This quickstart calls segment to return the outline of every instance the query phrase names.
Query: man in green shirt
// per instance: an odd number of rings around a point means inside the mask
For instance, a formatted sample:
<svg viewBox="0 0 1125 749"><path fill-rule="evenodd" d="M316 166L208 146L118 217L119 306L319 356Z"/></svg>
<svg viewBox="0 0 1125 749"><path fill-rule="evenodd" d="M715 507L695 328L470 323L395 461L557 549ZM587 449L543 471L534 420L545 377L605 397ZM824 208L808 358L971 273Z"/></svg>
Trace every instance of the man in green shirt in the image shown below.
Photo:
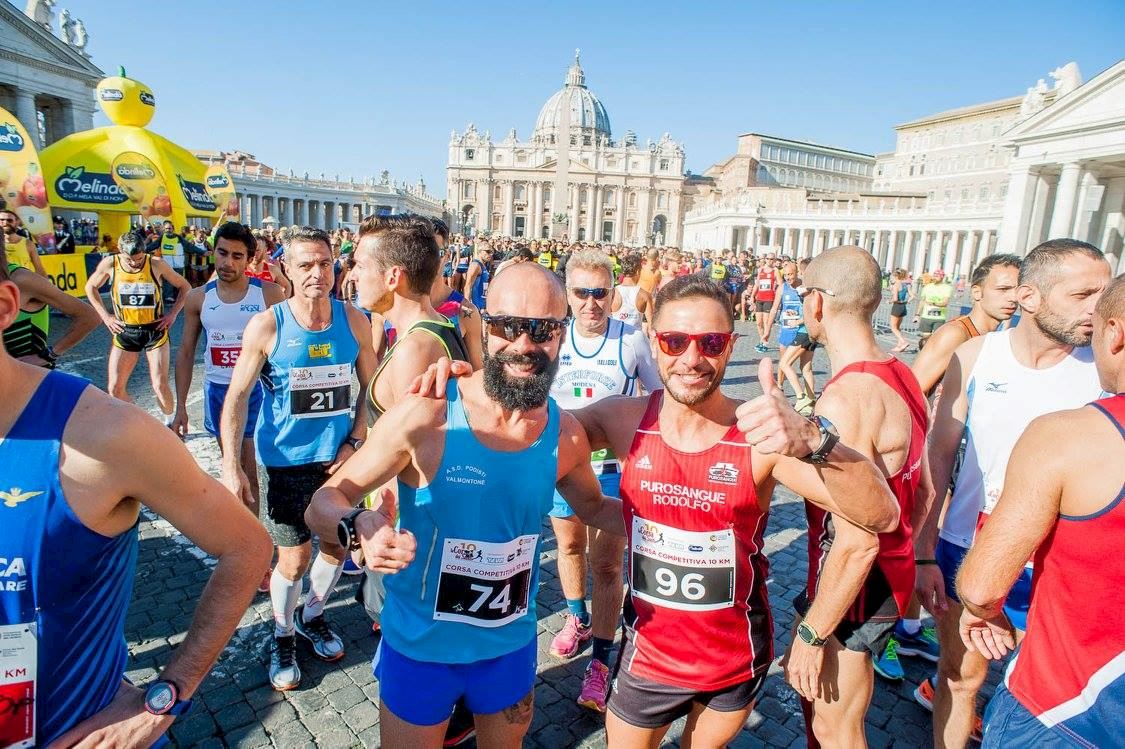
<svg viewBox="0 0 1125 749"><path fill-rule="evenodd" d="M931 282L924 285L919 296L919 303L915 321L919 323L919 330L920 336L918 345L919 351L923 348L929 336L947 320L948 310L953 291L953 286L945 277L944 271L940 268L934 271Z"/></svg>

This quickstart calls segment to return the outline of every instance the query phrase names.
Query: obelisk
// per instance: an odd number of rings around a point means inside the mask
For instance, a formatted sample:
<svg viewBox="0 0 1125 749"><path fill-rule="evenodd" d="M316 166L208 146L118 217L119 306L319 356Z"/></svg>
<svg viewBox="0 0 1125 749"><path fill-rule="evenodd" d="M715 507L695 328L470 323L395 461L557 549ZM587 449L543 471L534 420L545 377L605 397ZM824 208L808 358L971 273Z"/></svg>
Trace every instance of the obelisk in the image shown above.
<svg viewBox="0 0 1125 749"><path fill-rule="evenodd" d="M569 181L571 102L571 82L568 75L561 98L561 107L556 136L556 148L557 154L554 184L552 192L551 221L551 238L561 238L565 233L572 242L569 224L570 215L569 206ZM555 218L561 215L566 217L563 223L558 223ZM578 64L579 50L576 48L576 64Z"/></svg>

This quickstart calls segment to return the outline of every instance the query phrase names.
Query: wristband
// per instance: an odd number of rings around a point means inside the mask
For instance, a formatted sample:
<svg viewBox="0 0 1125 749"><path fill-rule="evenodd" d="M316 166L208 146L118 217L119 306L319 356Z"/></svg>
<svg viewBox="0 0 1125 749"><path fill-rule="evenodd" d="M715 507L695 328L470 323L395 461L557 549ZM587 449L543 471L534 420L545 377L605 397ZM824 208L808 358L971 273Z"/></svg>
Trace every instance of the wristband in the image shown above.
<svg viewBox="0 0 1125 749"><path fill-rule="evenodd" d="M916 559L914 563L918 566L932 565L937 566L939 563L934 559Z"/></svg>

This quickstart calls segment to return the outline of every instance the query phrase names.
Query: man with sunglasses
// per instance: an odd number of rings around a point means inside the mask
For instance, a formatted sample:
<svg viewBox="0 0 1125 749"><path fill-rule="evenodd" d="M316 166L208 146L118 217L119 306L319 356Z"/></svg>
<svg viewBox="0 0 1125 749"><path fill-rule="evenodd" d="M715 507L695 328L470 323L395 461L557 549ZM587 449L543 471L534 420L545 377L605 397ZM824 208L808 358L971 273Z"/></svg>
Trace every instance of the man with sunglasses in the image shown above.
<svg viewBox="0 0 1125 749"><path fill-rule="evenodd" d="M559 369L550 393L561 408L576 409L615 395L637 396L640 383L649 393L662 387L647 340L640 330L610 317L613 294L613 266L611 258L598 249L584 249L573 253L566 267L567 298L573 318L560 348ZM565 660L576 656L583 642L592 639L592 654L577 700L579 704L602 713L605 709L611 653L622 606L622 563L625 539L588 528L556 491L550 521L558 543L558 573L567 606L565 624L552 640L550 653ZM596 450L590 460L606 496L619 497L620 469L616 454L608 450ZM587 550L593 579L592 612L586 609Z"/></svg>
<svg viewBox="0 0 1125 749"><path fill-rule="evenodd" d="M525 263L506 269L491 288L486 326L485 369L446 386L446 401L410 396L389 410L374 425L368 442L317 491L305 517L319 535L338 531L344 545L362 549L367 567L387 573L381 644L373 665L381 686L381 742L386 747L439 747L454 703L462 697L474 713L481 746L518 746L530 725L536 673L536 612L541 524L550 509L555 486L585 522L610 533L623 534L620 502L604 496L589 463L590 447L578 422L550 400L549 393L566 327L566 296L555 275L537 264ZM351 509L365 493L397 477L399 498L384 492L381 510Z"/></svg>

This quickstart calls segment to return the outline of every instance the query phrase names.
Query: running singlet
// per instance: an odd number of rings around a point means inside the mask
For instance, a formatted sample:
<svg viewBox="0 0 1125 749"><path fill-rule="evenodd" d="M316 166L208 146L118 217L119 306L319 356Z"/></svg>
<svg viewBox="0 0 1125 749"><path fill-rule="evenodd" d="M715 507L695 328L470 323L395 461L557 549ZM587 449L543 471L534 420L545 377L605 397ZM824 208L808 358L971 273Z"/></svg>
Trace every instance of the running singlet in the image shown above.
<svg viewBox="0 0 1125 749"><path fill-rule="evenodd" d="M161 256L168 259L169 263L175 267L179 267L183 265L183 241L180 236L175 234L169 235L161 235L160 249L161 247Z"/></svg>
<svg viewBox="0 0 1125 749"><path fill-rule="evenodd" d="M259 462L268 467L284 467L331 461L351 430L351 386L359 345L350 328L344 302L331 298L332 319L328 327L320 331L310 331L301 326L294 317L288 300L272 307L277 331L275 343L261 377L265 392L261 415L256 426L255 441Z"/></svg>
<svg viewBox="0 0 1125 749"><path fill-rule="evenodd" d="M551 508L556 479L560 409L549 398L547 423L539 437L526 449L508 452L491 449L477 440L471 429L456 382L451 379L447 392L447 418L442 461L427 487L417 488L398 482L399 506L398 528L411 531L418 541L415 561L397 574L383 577L387 594L381 620L383 635L394 650L416 660L448 664L468 663L500 657L527 645L537 634L536 597L539 573L539 550L543 519Z"/></svg>
<svg viewBox="0 0 1125 749"><path fill-rule="evenodd" d="M204 355L204 373L206 382L230 384L233 370L241 351L243 334L251 317L267 308L260 280L251 277L245 296L240 301L232 303L223 302L218 295L217 281L210 281L206 286L200 316L201 322L206 339L206 349Z"/></svg>
<svg viewBox="0 0 1125 749"><path fill-rule="evenodd" d="M132 592L138 545L136 526L115 537L101 536L80 523L68 503L59 480L60 447L64 429L88 381L50 371L0 444L2 518L0 525L0 554L3 573L0 600L0 745L21 747L44 746L86 718L107 706L121 685L128 654L122 631Z"/></svg>
<svg viewBox="0 0 1125 749"><path fill-rule="evenodd" d="M480 271L474 280L470 293L472 303L480 310L485 309L485 286L489 278L488 268L478 260L471 261L480 267Z"/></svg>
<svg viewBox="0 0 1125 749"><path fill-rule="evenodd" d="M971 548L981 513L991 514L1003 488L1008 460L1017 440L1032 420L1044 414L1081 407L1098 398L1102 394L1090 347L1076 348L1060 362L1046 369L1032 369L1020 364L1012 352L1010 337L1011 329L985 334L982 347L967 382L968 411L965 432L966 447L964 461L956 479L939 537L962 548Z"/></svg>
<svg viewBox="0 0 1125 749"><path fill-rule="evenodd" d="M14 240L5 236L5 252L10 264L13 264L36 273L35 267L31 258L31 252L38 252L32 241L24 237L17 235Z"/></svg>
<svg viewBox="0 0 1125 749"><path fill-rule="evenodd" d="M1061 515L1035 554L1031 605L1025 639L1007 674L1007 685L1014 697L1046 726L1057 729L1060 744L1104 747L1121 746L1123 739L1121 717L1125 712L1125 642L1120 635L1125 622L1120 605L1112 603L1103 608L1094 603L1119 601L1125 586L1125 566L1118 561L1122 539L1125 535L1125 485L1114 500L1100 512L1080 517ZM1092 404L1111 420L1125 438L1125 395L1118 394Z"/></svg>
<svg viewBox="0 0 1125 749"><path fill-rule="evenodd" d="M457 255L458 259L456 269L458 273L463 273L467 272L472 256L472 248L466 245L461 247Z"/></svg>
<svg viewBox="0 0 1125 749"><path fill-rule="evenodd" d="M273 280L273 275L268 266L257 272L252 271L249 267L244 271L244 275L253 279L272 282Z"/></svg>
<svg viewBox="0 0 1125 749"><path fill-rule="evenodd" d="M423 332L437 339L444 349L446 357L453 361L469 361L467 350L463 340L455 325L450 321L421 320L412 325L402 337L397 337L380 364L366 390L368 423L371 427L385 411L377 399L375 393L376 384L383 369L391 359L399 342L415 331Z"/></svg>
<svg viewBox="0 0 1125 749"><path fill-rule="evenodd" d="M777 283L776 278L776 271L772 268L761 268L756 275L756 288L757 290L756 301L761 302L772 302L775 296Z"/></svg>
<svg viewBox="0 0 1125 749"><path fill-rule="evenodd" d="M637 307L636 301L640 290L640 286L616 286L616 292L621 295L622 303L620 309L611 316L616 319L621 321L635 328L640 328L642 323L642 316Z"/></svg>
<svg viewBox="0 0 1125 749"><path fill-rule="evenodd" d="M720 282L726 279L727 273L726 265L722 262L717 260L710 264L710 279L713 281Z"/></svg>
<svg viewBox="0 0 1125 749"><path fill-rule="evenodd" d="M21 308L16 318L10 326L2 332L2 338L5 349L10 356L17 358L45 353L47 347L50 312L48 305L44 304L37 311L29 312ZM11 261L8 265L9 276L16 270L23 267Z"/></svg>
<svg viewBox="0 0 1125 749"><path fill-rule="evenodd" d="M906 282L902 280L899 284L896 298L896 302L906 304L909 294L909 288Z"/></svg>
<svg viewBox="0 0 1125 749"><path fill-rule="evenodd" d="M561 408L569 410L583 407L613 395L637 396L637 379L650 393L662 387L647 339L642 332L617 320L610 320L604 335L596 339L583 338L577 334L572 320L566 336L560 346L558 371L551 388L551 395ZM611 450L603 449L592 452L591 461L596 474L619 472L618 460ZM593 351L585 352L579 347L590 347Z"/></svg>
<svg viewBox="0 0 1125 749"><path fill-rule="evenodd" d="M903 615L914 587L915 573L911 520L915 494L921 479L920 467L926 447L926 436L928 428L928 404L910 368L895 357L883 361L862 361L844 367L826 384L825 391L839 378L850 373L865 373L877 377L900 396L907 406L911 421L911 434L907 455L900 470L886 480L900 506L900 522L894 532L878 534L879 550L877 558L856 600L844 615L849 622L865 622L872 619L893 621ZM834 537L830 513L806 501L806 513L808 520L808 567L807 594L809 605L815 599L824 562Z"/></svg>
<svg viewBox="0 0 1125 749"><path fill-rule="evenodd" d="M940 320L945 320L948 313L948 303L952 295L953 288L951 284L943 283L930 283L923 287L920 295L921 299L919 317L927 319Z"/></svg>
<svg viewBox="0 0 1125 749"><path fill-rule="evenodd" d="M554 265L554 254L548 251L538 253L537 260L538 264L548 269L553 269Z"/></svg>
<svg viewBox="0 0 1125 749"><path fill-rule="evenodd" d="M640 678L698 691L716 691L748 680L768 669L773 657L772 619L767 597L768 562L763 550L763 535L769 515L760 505L751 469L751 449L735 425L714 445L700 452L684 453L669 447L661 437L658 419L664 391L653 392L624 464L621 492L628 545L629 593L634 614L635 656L621 666Z"/></svg>
<svg viewBox="0 0 1125 749"><path fill-rule="evenodd" d="M110 294L115 315L119 321L126 325L149 325L158 321L163 315L163 297L160 291L160 285L152 268L151 256L145 255L140 269L136 271L127 270L118 256L114 258L111 276Z"/></svg>
<svg viewBox="0 0 1125 749"><path fill-rule="evenodd" d="M782 328L800 330L803 326L803 300L795 288L784 282L781 289L781 299L779 313L779 322Z"/></svg>

